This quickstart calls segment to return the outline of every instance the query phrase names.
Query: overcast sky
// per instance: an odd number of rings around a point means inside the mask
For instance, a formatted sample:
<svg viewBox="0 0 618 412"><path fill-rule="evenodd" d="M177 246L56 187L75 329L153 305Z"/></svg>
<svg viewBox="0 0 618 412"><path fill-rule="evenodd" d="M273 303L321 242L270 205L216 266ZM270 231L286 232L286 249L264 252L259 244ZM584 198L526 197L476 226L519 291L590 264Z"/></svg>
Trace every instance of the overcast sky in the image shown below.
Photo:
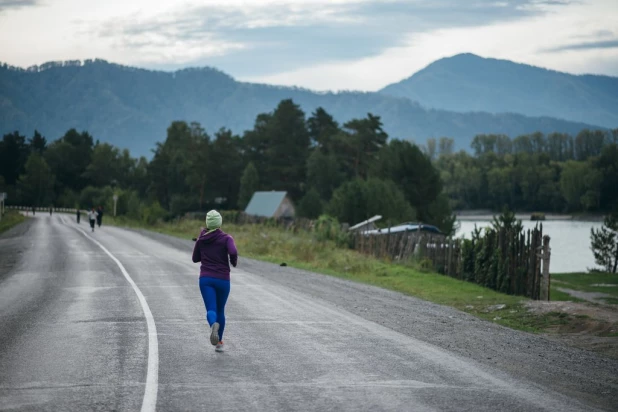
<svg viewBox="0 0 618 412"><path fill-rule="evenodd" d="M468 51L486 57L502 58L577 74L590 73L618 76L618 0L400 0L380 1L358 0L193 0L0 0L0 61L24 67L53 60L87 59L96 57L127 65L167 70L191 66L214 66L241 80L299 86L319 90L374 90L407 77L437 59Z"/></svg>

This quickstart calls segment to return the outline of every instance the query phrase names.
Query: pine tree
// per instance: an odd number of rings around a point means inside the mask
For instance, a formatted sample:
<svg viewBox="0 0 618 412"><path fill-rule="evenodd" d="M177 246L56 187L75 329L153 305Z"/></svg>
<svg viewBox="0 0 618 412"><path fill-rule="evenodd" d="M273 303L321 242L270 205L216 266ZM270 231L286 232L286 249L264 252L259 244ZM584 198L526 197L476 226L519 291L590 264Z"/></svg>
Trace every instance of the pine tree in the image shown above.
<svg viewBox="0 0 618 412"><path fill-rule="evenodd" d="M591 232L591 246L595 259L596 263L604 267L607 272L612 273L616 273L618 264L618 212L614 212L604 218L604 224L600 229L596 230L592 227Z"/></svg>

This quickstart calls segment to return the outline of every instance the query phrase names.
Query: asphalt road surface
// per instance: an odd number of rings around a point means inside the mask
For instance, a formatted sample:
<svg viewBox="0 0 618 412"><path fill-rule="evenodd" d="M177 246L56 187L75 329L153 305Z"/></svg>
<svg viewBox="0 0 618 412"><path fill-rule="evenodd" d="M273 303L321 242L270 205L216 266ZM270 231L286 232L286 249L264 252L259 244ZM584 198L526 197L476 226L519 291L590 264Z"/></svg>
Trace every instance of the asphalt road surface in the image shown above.
<svg viewBox="0 0 618 412"><path fill-rule="evenodd" d="M101 410L318 411L578 411L618 410L618 362L529 334L513 331L448 308L385 290L290 268L244 259L240 250L239 268L232 271L232 288L227 307L226 353L216 353L209 342L209 331L198 286L198 265L191 262L192 241L104 226L92 234L86 224L77 225L72 216L40 214L0 237L0 410L71 411Z"/></svg>

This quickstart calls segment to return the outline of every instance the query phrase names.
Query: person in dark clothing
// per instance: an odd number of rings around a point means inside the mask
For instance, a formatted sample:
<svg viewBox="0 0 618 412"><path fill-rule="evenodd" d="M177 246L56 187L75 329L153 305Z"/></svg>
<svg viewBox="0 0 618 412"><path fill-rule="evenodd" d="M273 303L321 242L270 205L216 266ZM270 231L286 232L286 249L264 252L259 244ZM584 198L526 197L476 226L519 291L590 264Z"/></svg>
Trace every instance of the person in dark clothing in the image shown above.
<svg viewBox="0 0 618 412"><path fill-rule="evenodd" d="M35 208L33 205L32 209L33 217L35 214Z"/></svg>
<svg viewBox="0 0 618 412"><path fill-rule="evenodd" d="M78 225L80 223L80 219L81 213L79 209L77 209L76 216L77 221Z"/></svg>
<svg viewBox="0 0 618 412"><path fill-rule="evenodd" d="M224 352L223 334L225 327L225 315L224 310L230 291L230 264L236 268L238 257L238 253L233 237L221 231L222 217L217 211L211 210L206 217L206 229L202 230L195 244L192 259L194 263L201 262L199 285L206 309L206 319L211 328L210 341L217 352Z"/></svg>
<svg viewBox="0 0 618 412"><path fill-rule="evenodd" d="M49 209L50 216L52 216L52 212L53 208L51 206Z"/></svg>
<svg viewBox="0 0 618 412"><path fill-rule="evenodd" d="M102 223L103 212L103 208L100 206L99 205L97 212L97 219L96 219L98 227L100 228Z"/></svg>

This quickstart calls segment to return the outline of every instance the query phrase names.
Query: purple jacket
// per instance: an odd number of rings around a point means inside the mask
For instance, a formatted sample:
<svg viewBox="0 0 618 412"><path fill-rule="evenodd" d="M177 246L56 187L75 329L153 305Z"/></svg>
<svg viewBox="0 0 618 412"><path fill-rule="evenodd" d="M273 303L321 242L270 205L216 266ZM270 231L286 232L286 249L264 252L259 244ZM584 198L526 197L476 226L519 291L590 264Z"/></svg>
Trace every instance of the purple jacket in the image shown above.
<svg viewBox="0 0 618 412"><path fill-rule="evenodd" d="M199 237L195 243L192 259L194 263L201 262L200 277L211 277L226 280L230 279L230 262L235 268L237 264L238 253L232 236L225 233L219 228L213 232L207 234L206 230L202 230Z"/></svg>

